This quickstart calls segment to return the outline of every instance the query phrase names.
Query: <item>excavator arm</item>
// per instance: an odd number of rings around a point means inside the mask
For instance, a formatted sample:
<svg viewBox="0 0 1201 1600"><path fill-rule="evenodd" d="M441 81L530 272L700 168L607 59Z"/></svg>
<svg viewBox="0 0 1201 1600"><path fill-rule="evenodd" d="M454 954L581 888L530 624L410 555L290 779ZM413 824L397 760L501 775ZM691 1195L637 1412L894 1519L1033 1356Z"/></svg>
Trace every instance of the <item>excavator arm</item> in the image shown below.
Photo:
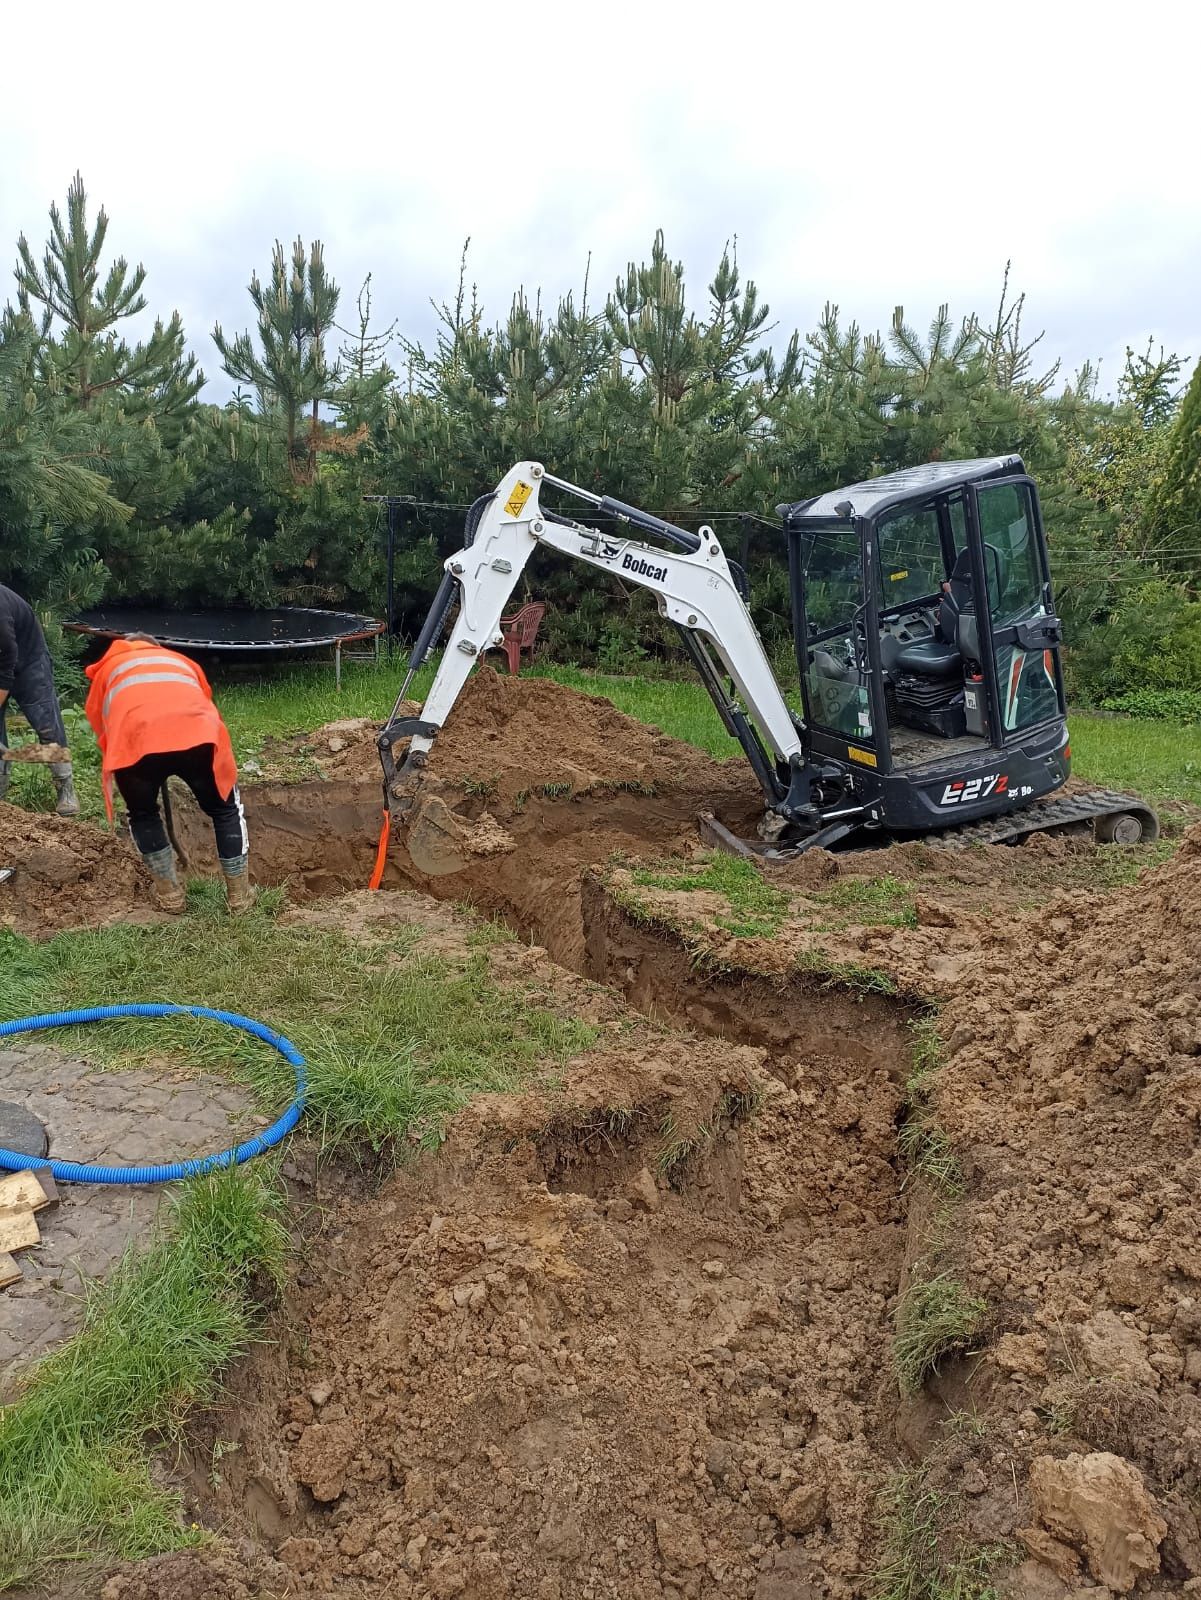
<svg viewBox="0 0 1201 1600"><path fill-rule="evenodd" d="M675 625L728 731L740 742L763 788L768 809L786 820L820 825L811 790L814 775L806 758L803 726L786 704L729 563L711 528L689 533L633 507L549 476L539 462L525 461L513 467L490 498L476 504L468 518L467 543L446 561L444 578L410 658L409 671L389 721L379 736L387 803L394 817L407 811L434 739L452 710L474 664L485 651L502 643L500 619L534 550L544 547L655 593L660 614ZM546 484L590 504L595 512L656 536L662 545L616 536L541 507L540 494ZM401 708L414 674L436 642L457 596L460 610L420 717L402 717ZM719 665L735 688L728 693ZM408 743L399 762L396 747Z"/></svg>

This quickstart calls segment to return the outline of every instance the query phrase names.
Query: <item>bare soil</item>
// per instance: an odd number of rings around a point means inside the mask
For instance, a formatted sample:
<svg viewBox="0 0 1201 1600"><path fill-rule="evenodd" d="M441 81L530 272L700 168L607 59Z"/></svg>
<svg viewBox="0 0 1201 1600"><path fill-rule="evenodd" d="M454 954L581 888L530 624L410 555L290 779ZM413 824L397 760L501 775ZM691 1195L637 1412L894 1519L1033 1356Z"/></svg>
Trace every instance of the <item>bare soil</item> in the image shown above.
<svg viewBox="0 0 1201 1600"><path fill-rule="evenodd" d="M30 812L0 801L0 867L14 868L12 877L0 884L0 925L27 936L42 937L61 930L134 919L148 907L149 879L128 840L83 822Z"/></svg>
<svg viewBox="0 0 1201 1600"><path fill-rule="evenodd" d="M1075 840L952 854L912 844L854 857L812 857L771 876L788 899L775 934L739 938L710 895L633 886L632 864L695 853L695 812L707 808L745 829L757 808L750 778L556 685L479 673L435 747L422 797L458 865L430 876L396 838L382 895L363 894L381 816L370 724L336 733L338 772L246 790L256 877L292 884L299 917L325 919L366 941L398 919L417 923L449 960L463 943L467 902L522 936L488 954L497 982L537 983L548 1002L597 1022L602 1042L570 1064L558 1089L478 1099L452 1123L446 1145L369 1192L345 1194L306 1253L273 1334L231 1377L231 1402L195 1425L183 1469L189 1515L220 1532L219 1546L119 1569L103 1580L104 1600L215 1596L743 1597L747 1600L848 1600L875 1595L889 1540L880 1492L902 1473L931 1523L930 1541L908 1540L908 1595L1048 1597L1195 1593L1201 1566L1201 829L1137 882L1104 890L1117 858ZM891 1348L913 1284L954 1279L983 1309L914 1395L900 1391ZM942 1137L954 1177L941 1181L906 1164L900 1129L919 1118ZM855 890L888 876L914 914L884 922ZM915 1089L913 1022L926 1019L942 1041ZM963 1562L991 1550L992 1578L962 1579ZM920 1586L935 1557L960 1585Z"/></svg>

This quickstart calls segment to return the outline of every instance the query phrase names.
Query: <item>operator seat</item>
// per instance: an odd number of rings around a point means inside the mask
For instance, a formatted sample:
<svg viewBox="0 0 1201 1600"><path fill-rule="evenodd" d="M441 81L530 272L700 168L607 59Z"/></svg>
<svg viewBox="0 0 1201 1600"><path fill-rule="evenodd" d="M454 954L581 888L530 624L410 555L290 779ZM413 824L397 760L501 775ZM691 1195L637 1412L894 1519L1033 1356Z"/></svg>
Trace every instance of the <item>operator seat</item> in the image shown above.
<svg viewBox="0 0 1201 1600"><path fill-rule="evenodd" d="M936 678L953 678L961 671L963 659L959 645L961 617L972 612L973 602L969 554L965 548L957 556L939 607L935 634L931 638L908 644L897 653L894 665L898 670Z"/></svg>

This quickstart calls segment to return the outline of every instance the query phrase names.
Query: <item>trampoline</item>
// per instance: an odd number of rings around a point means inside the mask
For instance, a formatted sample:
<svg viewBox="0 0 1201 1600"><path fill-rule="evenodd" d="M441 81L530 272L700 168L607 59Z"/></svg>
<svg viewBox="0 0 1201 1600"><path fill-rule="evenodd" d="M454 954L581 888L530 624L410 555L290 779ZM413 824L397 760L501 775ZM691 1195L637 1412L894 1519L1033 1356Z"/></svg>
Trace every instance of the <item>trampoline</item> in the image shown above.
<svg viewBox="0 0 1201 1600"><path fill-rule="evenodd" d="M375 651L386 624L362 614L302 607L282 607L269 610L227 609L170 610L151 607L115 606L89 609L62 625L69 631L105 639L123 638L133 633L147 633L165 645L183 650L217 653L281 652L333 647L336 677L340 688L343 648L348 644L371 640Z"/></svg>

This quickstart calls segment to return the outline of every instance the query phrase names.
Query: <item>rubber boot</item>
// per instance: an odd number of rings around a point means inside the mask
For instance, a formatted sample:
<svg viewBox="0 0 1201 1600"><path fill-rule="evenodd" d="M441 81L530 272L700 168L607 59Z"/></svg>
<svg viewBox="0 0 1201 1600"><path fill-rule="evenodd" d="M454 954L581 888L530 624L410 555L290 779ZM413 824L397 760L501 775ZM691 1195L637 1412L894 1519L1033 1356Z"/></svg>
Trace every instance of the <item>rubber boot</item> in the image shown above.
<svg viewBox="0 0 1201 1600"><path fill-rule="evenodd" d="M255 894L248 875L247 854L234 858L221 858L220 864L225 880L227 904L230 915L237 916L246 913L254 904Z"/></svg>
<svg viewBox="0 0 1201 1600"><path fill-rule="evenodd" d="M180 914L185 910L186 894L176 875L174 852L170 846L164 849L142 855L142 859L152 875L153 894L157 908L169 914Z"/></svg>
<svg viewBox="0 0 1201 1600"><path fill-rule="evenodd" d="M0 761L0 803L6 799L9 785L9 781L11 770L11 763L4 761Z"/></svg>
<svg viewBox="0 0 1201 1600"><path fill-rule="evenodd" d="M79 815L80 808L73 781L73 771L71 762L51 763L50 769L57 793L56 814L63 817L74 817Z"/></svg>

